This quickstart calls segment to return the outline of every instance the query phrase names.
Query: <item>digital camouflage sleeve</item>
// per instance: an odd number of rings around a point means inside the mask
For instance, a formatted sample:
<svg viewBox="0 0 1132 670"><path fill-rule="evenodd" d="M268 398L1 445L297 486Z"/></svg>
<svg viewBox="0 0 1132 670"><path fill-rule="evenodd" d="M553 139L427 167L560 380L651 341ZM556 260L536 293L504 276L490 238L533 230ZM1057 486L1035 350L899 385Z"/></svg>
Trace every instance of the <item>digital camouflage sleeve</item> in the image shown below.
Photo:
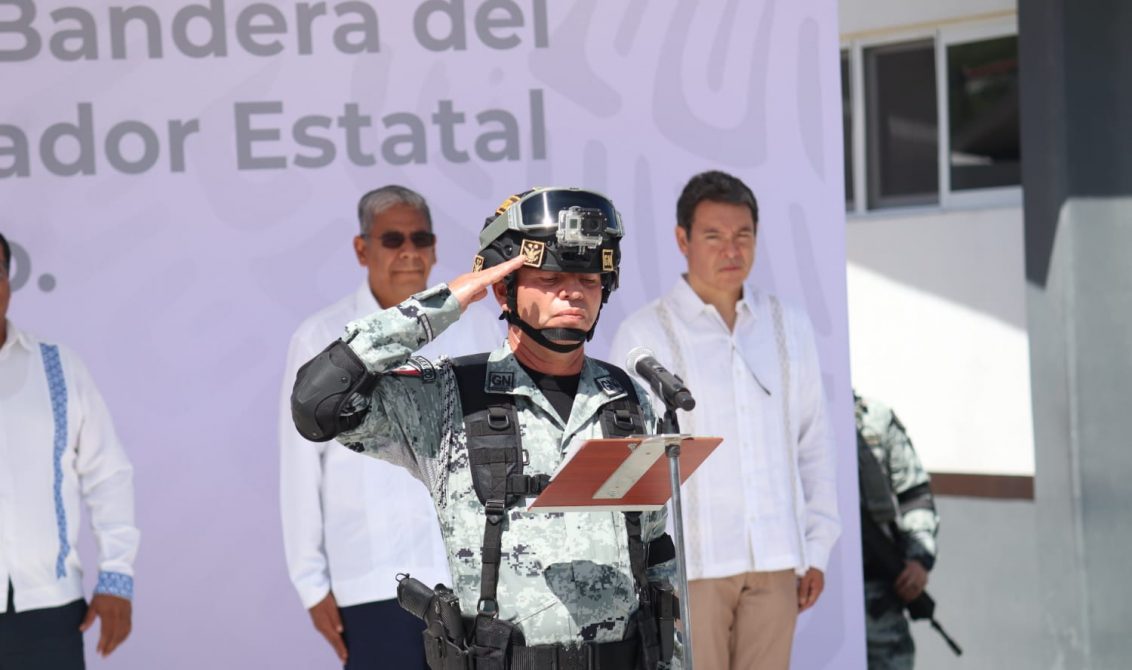
<svg viewBox="0 0 1132 670"><path fill-rule="evenodd" d="M928 570L933 567L937 551L936 538L939 521L930 487L930 478L917 455L903 425L890 408L876 400L858 398L856 400L856 414L857 426L870 450L879 462L891 485L891 493L895 498L897 525L902 534L907 558L919 560Z"/></svg>

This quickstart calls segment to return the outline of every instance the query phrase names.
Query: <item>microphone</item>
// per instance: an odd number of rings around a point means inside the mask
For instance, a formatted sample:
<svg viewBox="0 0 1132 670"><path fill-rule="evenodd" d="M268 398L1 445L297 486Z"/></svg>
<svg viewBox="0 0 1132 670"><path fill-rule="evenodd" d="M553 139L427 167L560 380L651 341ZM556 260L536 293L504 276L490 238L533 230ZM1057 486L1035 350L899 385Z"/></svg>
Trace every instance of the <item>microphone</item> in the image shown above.
<svg viewBox="0 0 1132 670"><path fill-rule="evenodd" d="M628 353L626 360L626 367L640 376L664 402L668 408L677 408L689 411L695 407L695 401L690 392L679 377L670 372L656 360L652 351L645 347L636 347Z"/></svg>

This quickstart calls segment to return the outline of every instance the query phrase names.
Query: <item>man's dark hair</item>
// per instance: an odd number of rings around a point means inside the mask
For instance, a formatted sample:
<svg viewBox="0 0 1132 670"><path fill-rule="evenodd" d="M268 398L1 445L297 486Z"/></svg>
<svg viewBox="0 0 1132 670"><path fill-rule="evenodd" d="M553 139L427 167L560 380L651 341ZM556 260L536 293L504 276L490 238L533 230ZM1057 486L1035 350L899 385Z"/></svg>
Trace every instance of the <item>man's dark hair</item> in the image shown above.
<svg viewBox="0 0 1132 670"><path fill-rule="evenodd" d="M11 259L11 248L8 242L2 233L0 233L0 248L3 252L3 263L5 274L10 273Z"/></svg>
<svg viewBox="0 0 1132 670"><path fill-rule="evenodd" d="M690 234L695 208L702 202L707 201L745 206L749 208L757 231L758 223L758 207L756 198L750 188L738 178L726 173L714 170L701 173L692 177L685 186L677 202L677 224Z"/></svg>

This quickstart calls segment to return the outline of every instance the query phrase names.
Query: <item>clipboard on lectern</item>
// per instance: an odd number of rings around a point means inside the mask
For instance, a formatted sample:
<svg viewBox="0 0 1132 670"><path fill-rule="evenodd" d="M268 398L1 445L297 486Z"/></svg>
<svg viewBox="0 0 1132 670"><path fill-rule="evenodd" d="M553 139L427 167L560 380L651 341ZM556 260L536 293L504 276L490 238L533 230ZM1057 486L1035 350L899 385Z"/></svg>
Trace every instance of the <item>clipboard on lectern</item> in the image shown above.
<svg viewBox="0 0 1132 670"><path fill-rule="evenodd" d="M672 494L669 465L665 448L675 440L680 442L679 465L682 485L688 479L721 442L723 438L680 435L654 435L614 439L594 439L586 441L558 471L543 491L528 507L530 512L605 511L648 511L660 509L668 502Z"/></svg>

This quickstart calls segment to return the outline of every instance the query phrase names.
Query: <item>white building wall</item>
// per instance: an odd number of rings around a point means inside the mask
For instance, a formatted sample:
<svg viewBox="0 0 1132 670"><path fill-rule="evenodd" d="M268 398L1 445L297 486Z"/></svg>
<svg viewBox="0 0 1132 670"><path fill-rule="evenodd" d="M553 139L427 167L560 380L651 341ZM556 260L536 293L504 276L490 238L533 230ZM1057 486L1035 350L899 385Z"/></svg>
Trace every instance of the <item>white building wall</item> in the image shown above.
<svg viewBox="0 0 1132 670"><path fill-rule="evenodd" d="M907 427L927 468L935 472L1032 476L1034 472L1033 437L1024 282L1023 222L1019 189L940 195L945 205L904 210L880 210L850 216L847 233L849 315L854 386L858 391L893 405ZM1016 31L1015 0L960 0L944 3L921 0L841 0L840 30L843 45L870 45L932 35L947 42L964 35L982 39L981 32ZM856 170L860 176L864 167L860 153Z"/></svg>
<svg viewBox="0 0 1132 670"><path fill-rule="evenodd" d="M848 283L851 359L855 389L891 404L907 427L928 470L980 474L1034 475L1028 340L1025 311L1022 208L1003 208L887 216L877 214L850 220L847 233Z"/></svg>
<svg viewBox="0 0 1132 670"><path fill-rule="evenodd" d="M855 387L896 407L928 469L935 472L1034 475L1021 198L985 209L929 208L899 212L875 212L850 217L847 225L848 291L851 361ZM911 624L916 643L916 668L925 669L1062 667L1050 653L1042 629L1033 502L941 497L936 500L942 521L939 539L941 554L928 586L938 605L937 617L963 646L966 654L957 659L925 622ZM999 0L840 0L842 44L862 44L992 28L1015 20L1015 2Z"/></svg>

